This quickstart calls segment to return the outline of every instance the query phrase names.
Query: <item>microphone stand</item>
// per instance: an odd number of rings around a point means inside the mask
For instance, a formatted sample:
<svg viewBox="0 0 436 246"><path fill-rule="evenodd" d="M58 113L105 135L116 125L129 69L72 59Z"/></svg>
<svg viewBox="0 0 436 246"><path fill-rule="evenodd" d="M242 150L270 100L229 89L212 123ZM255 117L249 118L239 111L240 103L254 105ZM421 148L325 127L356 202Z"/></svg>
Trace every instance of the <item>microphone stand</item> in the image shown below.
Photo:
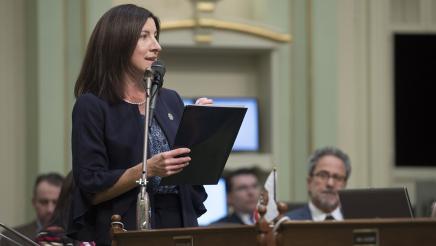
<svg viewBox="0 0 436 246"><path fill-rule="evenodd" d="M1 223L0 222L0 227L4 228L5 230L10 232L14 235L21 239L27 243L31 245L38 246L40 245L30 239L26 236L11 228ZM0 237L3 237L8 240L12 242L17 245L22 245L13 239L8 237L1 233L0 232Z"/></svg>
<svg viewBox="0 0 436 246"><path fill-rule="evenodd" d="M137 206L137 226L138 230L147 230L151 229L150 212L150 202L148 193L146 189L148 181L147 180L147 163L148 143L149 123L150 111L149 109L151 93L150 95L153 74L151 70L146 70L144 77L145 86L146 92L145 115L144 126L144 140L142 170L142 176L137 182L140 187L140 191L138 195Z"/></svg>

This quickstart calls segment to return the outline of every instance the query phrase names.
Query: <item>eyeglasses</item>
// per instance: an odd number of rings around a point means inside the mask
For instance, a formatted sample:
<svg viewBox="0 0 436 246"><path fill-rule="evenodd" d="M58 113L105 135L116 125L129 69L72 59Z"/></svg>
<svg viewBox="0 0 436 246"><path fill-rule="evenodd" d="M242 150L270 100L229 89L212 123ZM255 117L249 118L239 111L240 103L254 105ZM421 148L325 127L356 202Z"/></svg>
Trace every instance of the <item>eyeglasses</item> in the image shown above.
<svg viewBox="0 0 436 246"><path fill-rule="evenodd" d="M331 177L335 182L342 183L346 181L346 176L339 175L335 174L330 174L329 172L325 171L321 171L312 175L313 176L314 176L325 182L326 181L328 181Z"/></svg>
<svg viewBox="0 0 436 246"><path fill-rule="evenodd" d="M235 192L247 192L251 190L255 190L259 189L259 184L254 184L252 185L244 185L237 187L236 187L232 190Z"/></svg>

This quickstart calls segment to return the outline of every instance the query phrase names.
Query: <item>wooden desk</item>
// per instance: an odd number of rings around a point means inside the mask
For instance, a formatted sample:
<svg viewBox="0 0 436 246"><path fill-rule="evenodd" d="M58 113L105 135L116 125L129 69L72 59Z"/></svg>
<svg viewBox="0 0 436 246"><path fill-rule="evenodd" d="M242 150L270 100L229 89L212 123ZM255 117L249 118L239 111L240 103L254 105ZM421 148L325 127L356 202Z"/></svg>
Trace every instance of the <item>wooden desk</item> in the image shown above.
<svg viewBox="0 0 436 246"><path fill-rule="evenodd" d="M366 220L328 221L324 222L296 221L282 222L274 236L269 227L258 226L206 227L167 229L144 231L135 231L123 232L113 226L113 235L112 246L119 246L155 245L162 246L219 246L253 246L257 245L272 246L367 246L375 245L380 246L436 246L436 219L388 219Z"/></svg>
<svg viewBox="0 0 436 246"><path fill-rule="evenodd" d="M324 222L313 222L295 221L282 223L279 228L275 236L277 246L291 245L294 246L315 246L313 245L332 246L368 246L372 245L385 246L436 246L436 219L387 219L365 220L332 221ZM377 241L375 245L373 240Z"/></svg>
<svg viewBox="0 0 436 246"><path fill-rule="evenodd" d="M259 232L255 226L234 226L230 227L204 227L188 228L166 229L143 231L133 231L114 233L112 242L112 246L134 246L138 245L177 246L204 245L211 246L230 246L234 245L243 246L249 246L258 245L257 236Z"/></svg>

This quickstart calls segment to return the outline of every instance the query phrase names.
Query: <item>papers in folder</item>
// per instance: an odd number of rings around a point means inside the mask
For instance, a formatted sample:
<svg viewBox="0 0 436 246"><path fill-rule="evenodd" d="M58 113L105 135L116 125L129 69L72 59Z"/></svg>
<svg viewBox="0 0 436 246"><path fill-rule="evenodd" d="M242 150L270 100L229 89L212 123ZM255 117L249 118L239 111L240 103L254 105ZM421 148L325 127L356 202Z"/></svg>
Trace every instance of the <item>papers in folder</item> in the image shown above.
<svg viewBox="0 0 436 246"><path fill-rule="evenodd" d="M179 173L166 177L161 180L161 185L186 184L217 184L221 175L234 143L246 112L248 108L240 107L212 106L186 105L176 136L174 144L174 148L185 147L190 148L192 153L188 154L191 158L190 164Z"/></svg>

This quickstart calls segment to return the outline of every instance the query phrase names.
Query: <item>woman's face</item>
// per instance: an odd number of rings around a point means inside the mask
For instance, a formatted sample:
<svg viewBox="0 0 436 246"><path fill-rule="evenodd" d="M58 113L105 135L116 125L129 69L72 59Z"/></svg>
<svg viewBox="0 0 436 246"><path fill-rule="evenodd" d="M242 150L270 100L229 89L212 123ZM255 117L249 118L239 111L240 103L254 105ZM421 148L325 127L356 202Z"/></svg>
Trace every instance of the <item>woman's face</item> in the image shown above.
<svg viewBox="0 0 436 246"><path fill-rule="evenodd" d="M153 62L157 59L160 51L161 51L161 47L158 42L156 38L157 34L156 24L153 18L148 18L143 27L135 49L131 58L132 65L140 71L145 72L146 69L150 67Z"/></svg>

